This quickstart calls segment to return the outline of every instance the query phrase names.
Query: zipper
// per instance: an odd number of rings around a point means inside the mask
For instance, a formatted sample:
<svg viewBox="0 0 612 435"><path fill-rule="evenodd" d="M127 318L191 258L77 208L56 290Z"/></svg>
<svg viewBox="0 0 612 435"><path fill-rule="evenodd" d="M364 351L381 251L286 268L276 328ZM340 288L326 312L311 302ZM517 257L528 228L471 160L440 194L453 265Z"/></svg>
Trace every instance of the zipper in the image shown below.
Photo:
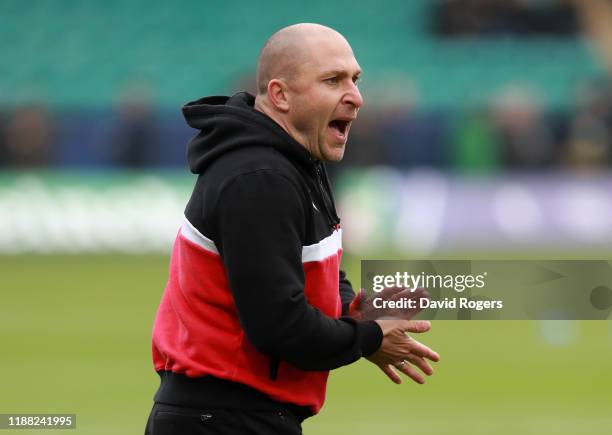
<svg viewBox="0 0 612 435"><path fill-rule="evenodd" d="M323 182L323 175L320 164L319 162L314 162L316 171L316 175L319 191L323 200L325 210L328 218L331 224L332 228L336 228L339 223L339 219L332 213L333 207L334 209L333 201L330 196Z"/></svg>

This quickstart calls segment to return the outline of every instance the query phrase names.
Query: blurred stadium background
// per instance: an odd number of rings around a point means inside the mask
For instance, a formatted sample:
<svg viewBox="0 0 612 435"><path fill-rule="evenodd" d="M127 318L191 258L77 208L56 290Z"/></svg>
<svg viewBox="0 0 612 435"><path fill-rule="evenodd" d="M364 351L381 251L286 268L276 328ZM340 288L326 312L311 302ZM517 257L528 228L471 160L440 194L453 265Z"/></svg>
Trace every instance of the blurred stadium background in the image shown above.
<svg viewBox="0 0 612 435"><path fill-rule="evenodd" d="M610 258L612 239L612 54L612 4L605 0L453 0L309 1L307 6L286 2L153 1L3 0L0 4L0 271L1 412L76 412L78 434L142 433L157 383L150 361L150 330L166 277L169 251L194 179L186 169L184 145L193 133L181 120L180 105L199 97L253 88L254 64L263 41L278 28L297 22L317 22L335 27L348 38L365 73L361 88L367 102L352 130L344 163L331 167L345 230L345 266L358 287L360 258ZM305 432L321 434L419 433L514 434L518 433L601 434L610 432L612 329L610 322L437 322L424 341L443 354L435 376L425 385L393 386L366 362L332 374L327 405L321 415L305 424Z"/></svg>

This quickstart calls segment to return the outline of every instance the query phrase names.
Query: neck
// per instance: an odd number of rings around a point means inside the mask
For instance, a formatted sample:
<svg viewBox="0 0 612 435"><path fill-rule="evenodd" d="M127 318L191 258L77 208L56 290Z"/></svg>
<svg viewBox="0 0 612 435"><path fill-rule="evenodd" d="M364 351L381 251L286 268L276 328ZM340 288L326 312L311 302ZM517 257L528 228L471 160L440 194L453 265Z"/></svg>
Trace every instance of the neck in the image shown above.
<svg viewBox="0 0 612 435"><path fill-rule="evenodd" d="M282 127L285 131L291 135L291 132L287 124L282 117L277 114L270 106L267 100L263 96L257 95L255 101L254 106L255 110L263 113L273 120Z"/></svg>
<svg viewBox="0 0 612 435"><path fill-rule="evenodd" d="M271 107L267 99L257 94L254 105L254 109L265 114L274 121L284 130L297 142L301 145L312 155L311 151L309 149L305 144L305 140L301 137L295 129L291 128L290 124L287 120Z"/></svg>

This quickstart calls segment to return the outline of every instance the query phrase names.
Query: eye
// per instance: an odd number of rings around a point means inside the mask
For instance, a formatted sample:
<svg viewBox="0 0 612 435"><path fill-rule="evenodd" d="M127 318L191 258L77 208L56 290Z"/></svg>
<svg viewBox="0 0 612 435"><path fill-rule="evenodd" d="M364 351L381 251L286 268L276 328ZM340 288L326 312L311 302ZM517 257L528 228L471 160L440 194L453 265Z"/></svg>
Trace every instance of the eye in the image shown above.
<svg viewBox="0 0 612 435"><path fill-rule="evenodd" d="M359 76L354 76L352 80L354 84L357 84L361 81L361 77Z"/></svg>
<svg viewBox="0 0 612 435"><path fill-rule="evenodd" d="M338 78L339 77L336 76L332 77L325 79L326 82L330 84L338 84Z"/></svg>

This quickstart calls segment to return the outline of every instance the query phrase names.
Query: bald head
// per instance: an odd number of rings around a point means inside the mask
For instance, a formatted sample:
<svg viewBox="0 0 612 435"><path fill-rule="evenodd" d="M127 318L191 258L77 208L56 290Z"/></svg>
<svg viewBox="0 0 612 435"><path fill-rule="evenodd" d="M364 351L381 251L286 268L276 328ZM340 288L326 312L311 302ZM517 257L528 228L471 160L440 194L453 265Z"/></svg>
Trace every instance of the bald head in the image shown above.
<svg viewBox="0 0 612 435"><path fill-rule="evenodd" d="M271 36L265 44L259 56L256 75L258 95L266 95L268 83L273 79L283 79L289 82L297 77L302 66L314 60L314 54L320 44L345 44L350 49L348 42L340 33L326 26L310 23L300 23L283 28Z"/></svg>

